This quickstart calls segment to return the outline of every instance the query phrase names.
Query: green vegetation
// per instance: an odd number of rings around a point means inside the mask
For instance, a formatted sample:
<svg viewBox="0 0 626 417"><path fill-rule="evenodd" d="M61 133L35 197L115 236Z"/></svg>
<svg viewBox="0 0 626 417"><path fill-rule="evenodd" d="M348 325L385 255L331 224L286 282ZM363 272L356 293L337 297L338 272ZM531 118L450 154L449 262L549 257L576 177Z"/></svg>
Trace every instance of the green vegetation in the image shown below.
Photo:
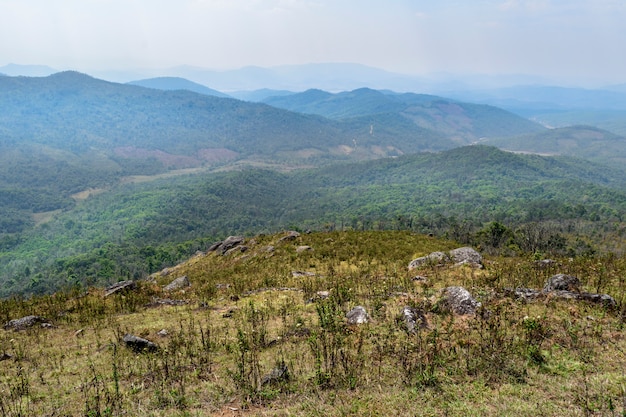
<svg viewBox="0 0 626 417"><path fill-rule="evenodd" d="M76 284L110 283L122 278L139 278L176 263L228 235L270 233L289 228L300 230L380 230L399 229L448 236L461 242L480 243L479 234L494 221L515 232L536 224L535 231L543 230L538 243L513 242L510 251L534 247L541 252L552 235L560 251L575 256L595 251L623 251L625 203L623 173L582 161L507 153L491 147L473 146L435 154L420 154L347 165L333 165L321 169L283 173L265 170L249 170L177 177L121 186L90 198L17 239L5 237L0 258L3 295L41 293Z"/></svg>
<svg viewBox="0 0 626 417"><path fill-rule="evenodd" d="M33 327L22 331L0 330L0 350L3 371L0 376L0 415L171 416L229 415L234 412L254 416L374 415L525 416L621 415L624 411L624 374L626 342L623 336L626 263L616 256L588 256L571 260L557 256L549 268L538 267L531 252L514 257L487 256L484 269L429 265L417 271L406 271L409 260L433 251L454 249L456 243L409 232L371 232L332 232L304 234L292 241L280 241L284 234L259 236L246 240L244 252L200 254L139 284L138 289L106 297L95 287L86 292L75 289L27 299L13 298L0 301L0 319L4 322L33 313L51 322L52 328ZM507 296L505 289L519 287L541 288L548 277L561 271L580 278L582 290L612 294L617 302L616 308L548 297L525 303ZM437 307L441 289L451 285L463 285L483 304L476 315L456 316ZM410 333L400 313L405 305L421 311L427 326ZM155 342L159 348L148 352L126 348L123 335L134 334ZM345 313L360 304L370 315L368 324L347 325ZM161 287L185 274L192 286L167 293ZM297 252L297 246L310 245L311 251ZM415 273L427 280L412 280Z"/></svg>

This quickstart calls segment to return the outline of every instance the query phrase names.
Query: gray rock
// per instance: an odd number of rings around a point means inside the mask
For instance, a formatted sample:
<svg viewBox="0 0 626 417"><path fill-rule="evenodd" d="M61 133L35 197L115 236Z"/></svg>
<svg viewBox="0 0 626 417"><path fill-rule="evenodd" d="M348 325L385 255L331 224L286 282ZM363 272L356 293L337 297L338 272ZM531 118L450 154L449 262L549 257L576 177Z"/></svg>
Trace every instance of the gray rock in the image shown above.
<svg viewBox="0 0 626 417"><path fill-rule="evenodd" d="M224 240L216 250L220 251L222 255L226 254L226 252L233 248L242 244L245 240L246 239L242 236L229 236L228 238Z"/></svg>
<svg viewBox="0 0 626 417"><path fill-rule="evenodd" d="M448 255L443 252L433 252L429 254L429 255L412 260L409 264L408 268L411 270L419 267L425 265L434 265L447 262L449 259Z"/></svg>
<svg viewBox="0 0 626 417"><path fill-rule="evenodd" d="M586 293L582 292L577 294L579 300L590 302L596 304L601 304L609 308L616 308L617 304L614 298L608 294Z"/></svg>
<svg viewBox="0 0 626 417"><path fill-rule="evenodd" d="M535 261L535 265L540 269L546 269L558 265L558 262L554 260L550 259L545 259L541 260Z"/></svg>
<svg viewBox="0 0 626 417"><path fill-rule="evenodd" d="M304 246L299 246L296 248L296 252L299 253L311 251L313 250L311 246L302 245Z"/></svg>
<svg viewBox="0 0 626 417"><path fill-rule="evenodd" d="M443 294L443 298L439 301L439 306L444 309L458 315L467 315L476 313L477 309L481 307L481 303L474 299L470 293L465 288L458 286L452 286L444 289Z"/></svg>
<svg viewBox="0 0 626 417"><path fill-rule="evenodd" d="M229 249L225 252L223 252L223 255L226 256L230 255L233 253L242 253L247 251L248 249L248 247L243 245L239 246L236 246Z"/></svg>
<svg viewBox="0 0 626 417"><path fill-rule="evenodd" d="M4 325L4 330L16 330L14 331L23 330L32 327L37 324L41 324L41 327L48 328L52 327L48 320L40 316L33 315L29 315L18 319L11 320Z"/></svg>
<svg viewBox="0 0 626 417"><path fill-rule="evenodd" d="M295 231L288 231L287 234L279 239L278 242L292 241L300 237L300 233L299 233Z"/></svg>
<svg viewBox="0 0 626 417"><path fill-rule="evenodd" d="M162 329L156 334L160 337L166 337L170 334L169 333L166 329Z"/></svg>
<svg viewBox="0 0 626 417"><path fill-rule="evenodd" d="M423 311L414 307L406 306L402 308L402 317L404 321L408 333L414 333L418 330L428 327L427 321Z"/></svg>
<svg viewBox="0 0 626 417"><path fill-rule="evenodd" d="M180 277L173 280L170 284L166 285L163 289L165 291L173 291L188 287L191 285L189 280L187 276L185 275Z"/></svg>
<svg viewBox="0 0 626 417"><path fill-rule="evenodd" d="M482 263L482 258L481 254L474 249L470 247L463 247L454 249L449 252L450 257L454 263L472 264L481 265Z"/></svg>
<svg viewBox="0 0 626 417"><path fill-rule="evenodd" d="M296 271L292 271L292 276L295 277L315 277L316 275L315 273L306 271L302 271L294 270Z"/></svg>
<svg viewBox="0 0 626 417"><path fill-rule="evenodd" d="M131 349L136 352L150 351L156 351L158 348L158 346L152 342L146 339L129 334L127 334L123 337L123 341L127 347Z"/></svg>
<svg viewBox="0 0 626 417"><path fill-rule="evenodd" d="M558 274L549 278L545 284L543 290L544 292L559 291L579 291L580 283L579 279L574 276L563 274Z"/></svg>
<svg viewBox="0 0 626 417"><path fill-rule="evenodd" d="M346 319L347 317L348 324L356 325L366 323L369 321L369 316L367 312L364 307L360 306L356 306L346 314Z"/></svg>
<svg viewBox="0 0 626 417"><path fill-rule="evenodd" d="M137 287L136 282L131 280L121 281L111 285L105 289L105 293L104 296L107 297L113 294L135 290Z"/></svg>

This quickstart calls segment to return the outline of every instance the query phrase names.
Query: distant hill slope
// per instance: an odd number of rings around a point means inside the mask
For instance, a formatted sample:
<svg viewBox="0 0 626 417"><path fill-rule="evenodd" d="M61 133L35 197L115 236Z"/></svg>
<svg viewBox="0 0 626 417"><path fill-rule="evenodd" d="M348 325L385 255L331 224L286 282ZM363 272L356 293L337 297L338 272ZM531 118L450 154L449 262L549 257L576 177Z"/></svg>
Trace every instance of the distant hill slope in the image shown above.
<svg viewBox="0 0 626 417"><path fill-rule="evenodd" d="M233 98L228 95L221 92L183 78L177 77L158 77L128 82L127 84L162 90L185 90L211 96L226 98Z"/></svg>
<svg viewBox="0 0 626 417"><path fill-rule="evenodd" d="M137 278L176 262L206 243L233 234L251 234L271 232L287 228L370 228L409 227L422 232L441 231L456 221L479 225L496 220L512 225L538 221L556 221L597 222L601 225L623 221L626 210L626 173L593 163L564 157L547 157L509 153L487 146L469 146L438 153L419 154L284 173L265 170L249 170L180 177L118 187L108 193L97 195L30 232L22 234L17 241L4 240L0 263L0 296L16 292L41 292L57 288L71 274L83 282L105 282L125 277ZM39 281L32 282L32 276L39 276ZM181 244L192 239L195 243Z"/></svg>
<svg viewBox="0 0 626 417"><path fill-rule="evenodd" d="M536 134L505 138L489 139L483 142L500 148L513 151L553 155L563 155L572 156L623 167L626 162L626 138L601 129L589 126L573 126L569 127L559 128Z"/></svg>
<svg viewBox="0 0 626 417"><path fill-rule="evenodd" d="M535 133L545 129L540 125L506 111L490 106L464 103L436 96L408 93L403 94L387 93L366 88L334 94L319 90L309 90L301 93L268 98L262 101L273 106L308 114L316 114L339 120L347 118L389 113L400 115L420 127L443 133L461 144L469 144L483 137L489 137Z"/></svg>

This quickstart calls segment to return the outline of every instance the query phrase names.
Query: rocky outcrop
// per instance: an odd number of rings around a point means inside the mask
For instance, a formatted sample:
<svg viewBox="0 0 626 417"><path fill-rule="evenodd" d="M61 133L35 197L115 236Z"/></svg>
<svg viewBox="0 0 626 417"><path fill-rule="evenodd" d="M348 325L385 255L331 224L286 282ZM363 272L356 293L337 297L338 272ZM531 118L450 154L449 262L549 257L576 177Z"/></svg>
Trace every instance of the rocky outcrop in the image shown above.
<svg viewBox="0 0 626 417"><path fill-rule="evenodd" d="M447 253L438 251L430 253L430 254L413 260L409 263L408 267L409 271L422 266L440 265L448 263L453 263L456 265L469 265L478 268L482 267L482 255L474 249L470 247L461 247L450 251Z"/></svg>
<svg viewBox="0 0 626 417"><path fill-rule="evenodd" d="M46 319L40 316L33 315L29 315L18 319L11 320L4 325L4 330L15 330L15 331L27 329L39 324L41 327L48 328L53 327L51 323Z"/></svg>
<svg viewBox="0 0 626 417"><path fill-rule="evenodd" d="M190 286L191 285L189 280L187 276L185 275L175 279L169 284L164 287L163 290L169 292L169 291L173 291L185 288Z"/></svg>
<svg viewBox="0 0 626 417"><path fill-rule="evenodd" d="M278 241L280 243L288 241L293 241L299 237L300 237L300 233L295 231L289 231L285 236L281 237Z"/></svg>
<svg viewBox="0 0 626 417"><path fill-rule="evenodd" d="M136 281L128 280L126 281L121 281L111 285L105 289L105 292L104 296L107 297L114 294L119 293L135 290L137 287Z"/></svg>
<svg viewBox="0 0 626 417"><path fill-rule="evenodd" d="M443 292L442 297L438 303L438 308L444 311L448 311L458 315L468 315L475 314L481 306L481 303L474 299L467 289L459 286L452 286L444 289Z"/></svg>
<svg viewBox="0 0 626 417"><path fill-rule="evenodd" d="M303 245L302 246L298 246L296 249L296 253L300 253L313 251L313 249L311 246Z"/></svg>
<svg viewBox="0 0 626 417"><path fill-rule="evenodd" d="M613 297L607 294L601 294L585 292L580 291L580 280L574 276L563 274L556 274L549 278L546 282L543 289L522 288L508 289L504 290L505 295L518 299L529 302L539 299L544 299L549 297L553 299L574 300L583 301L597 304L601 304L609 308L614 308L618 305Z"/></svg>
<svg viewBox="0 0 626 417"><path fill-rule="evenodd" d="M550 277L544 285L543 292L558 291L579 291L580 287L580 281L577 277L569 275L563 274L557 274Z"/></svg>
<svg viewBox="0 0 626 417"><path fill-rule="evenodd" d="M369 322L369 316L365 308L361 306L356 306L346 314L348 324L355 325L363 324Z"/></svg>
<svg viewBox="0 0 626 417"><path fill-rule="evenodd" d="M212 252L218 252L223 255L224 255L230 250L244 243L245 239L243 236L230 236L222 241L217 242L212 245L208 248L207 253Z"/></svg>

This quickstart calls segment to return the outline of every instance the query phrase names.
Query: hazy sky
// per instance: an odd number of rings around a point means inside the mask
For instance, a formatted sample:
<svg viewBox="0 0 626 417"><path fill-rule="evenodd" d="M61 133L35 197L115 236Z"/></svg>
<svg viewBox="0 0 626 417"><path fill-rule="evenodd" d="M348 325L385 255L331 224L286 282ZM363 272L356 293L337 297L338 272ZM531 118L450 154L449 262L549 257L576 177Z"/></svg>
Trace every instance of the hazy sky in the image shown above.
<svg viewBox="0 0 626 417"><path fill-rule="evenodd" d="M402 73L425 74L433 72L529 74L560 78L626 83L626 0L263 0L0 0L0 64L45 64L58 69L99 70L178 66L189 65L215 69L231 69L249 65L266 66L321 62L355 62Z"/></svg>

